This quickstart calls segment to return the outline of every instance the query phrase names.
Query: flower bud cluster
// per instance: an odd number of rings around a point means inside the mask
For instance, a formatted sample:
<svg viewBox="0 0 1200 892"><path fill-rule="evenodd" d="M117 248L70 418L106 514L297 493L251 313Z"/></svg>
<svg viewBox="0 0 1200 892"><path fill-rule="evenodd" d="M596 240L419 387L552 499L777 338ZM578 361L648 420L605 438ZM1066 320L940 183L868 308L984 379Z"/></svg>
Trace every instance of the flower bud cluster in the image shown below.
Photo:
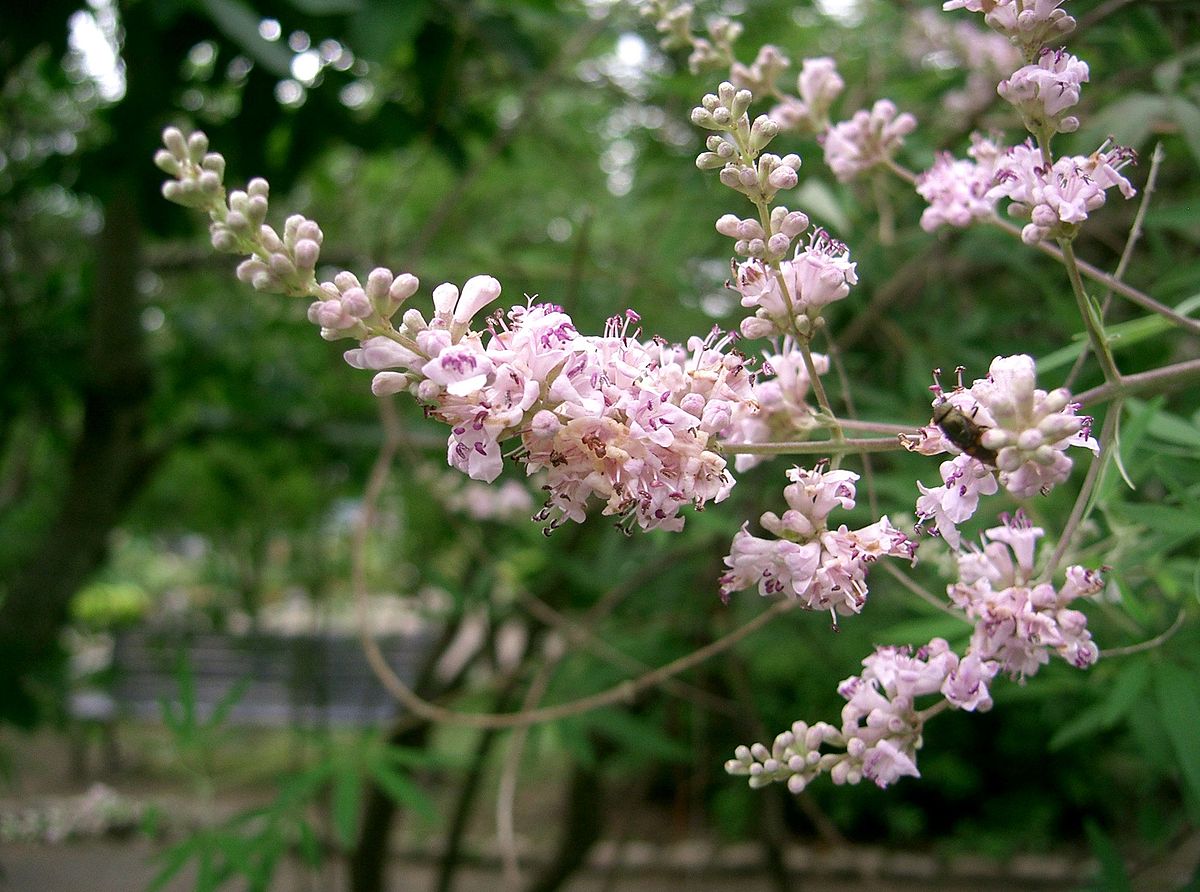
<svg viewBox="0 0 1200 892"><path fill-rule="evenodd" d="M248 239L253 245L254 255L241 263L236 270L238 278L260 291L293 295L306 295L311 293L314 281L314 272L324 234L316 223L300 215L288 216L282 237L270 226L264 223L252 230L251 218L232 209L223 222L214 222L211 227L213 242L218 249L238 252ZM240 204L253 205L260 197L264 215L268 188L265 180L255 179L248 186L247 193L234 192L230 194L230 209ZM236 227L230 223L231 218L236 219Z"/></svg>
<svg viewBox="0 0 1200 892"><path fill-rule="evenodd" d="M987 196L992 199L1009 198L1009 215L1030 220L1022 229L1022 240L1031 245L1047 239L1073 239L1090 213L1106 203L1106 189L1115 186L1127 200L1137 194L1128 180L1119 171L1136 160L1136 154L1130 149L1106 143L1089 156L1064 156L1047 169L1040 150L1028 141L1011 149L998 160L994 184Z"/></svg>
<svg viewBox="0 0 1200 892"><path fill-rule="evenodd" d="M308 320L321 327L321 336L328 341L344 337L365 338L369 335L368 321L390 320L398 311L404 302L416 292L419 286L418 278L410 274L393 275L390 270L381 267L370 271L365 287L356 276L346 271L339 272L332 281L322 283L319 288L320 298L308 308Z"/></svg>
<svg viewBox="0 0 1200 892"><path fill-rule="evenodd" d="M884 98L876 102L870 111L860 110L849 120L834 125L824 136L824 159L839 181L847 182L879 165L888 162L903 144L904 137L916 127L916 118L909 113L899 113L894 103Z"/></svg>
<svg viewBox="0 0 1200 892"><path fill-rule="evenodd" d="M792 793L801 793L816 776L827 773L835 784L859 784L864 778L883 788L905 776L920 777L915 758L921 746L926 714L916 708L916 698L940 693L950 705L969 711L985 711L992 707L986 684L995 672L970 656L960 660L944 639L936 638L915 652L907 647L880 647L862 662L864 671L841 682L837 691L847 702L842 711L840 730L822 721L811 725L799 720L777 737L769 750L765 745L739 746L724 768L732 775L748 776L751 788L761 787L772 782L785 782ZM839 750L822 752L822 746Z"/></svg>
<svg viewBox="0 0 1200 892"><path fill-rule="evenodd" d="M789 211L787 207L779 206L772 209L769 220L771 231L767 232L759 221L752 218L740 218L732 214L726 214L717 220L716 227L718 232L735 240L734 253L770 262L782 259L792 246L793 240L808 228L809 222L807 215L798 211Z"/></svg>
<svg viewBox="0 0 1200 892"><path fill-rule="evenodd" d="M1028 130L1044 139L1058 132L1073 132L1079 128L1079 119L1068 112L1079 101L1082 84L1088 81L1089 71L1087 64L1062 49L1054 50L1043 48L1035 63L1021 67L998 85L997 92L1020 112Z"/></svg>
<svg viewBox="0 0 1200 892"><path fill-rule="evenodd" d="M288 216L281 234L265 222L269 211L269 183L263 178L253 178L244 190L233 190L226 195L222 179L226 163L220 154L207 152L208 138L199 131L186 138L177 128L167 128L163 135L165 148L154 156L158 167L176 178L163 184L163 194L173 201L208 212L210 219L210 236L213 247L220 252L250 255L237 266L237 278L259 291L314 298L308 310L308 320L320 327L322 337L328 340L348 337L363 340L384 330L390 328L390 320L420 285L416 277L406 273L395 277L389 269L377 268L370 273L365 285L349 271L338 272L331 281L317 283L315 273L324 237L317 223L301 215Z"/></svg>
<svg viewBox="0 0 1200 892"><path fill-rule="evenodd" d="M1034 559L1037 540L1045 534L1041 528L1032 526L1021 511L1013 518L1003 518L1003 525L986 531L984 548L961 552L958 558L960 580L946 589L952 602L976 623L969 650L974 655L1016 679L1024 680L1049 661L1051 651L1077 668L1087 668L1100 656L1089 631L1085 614L1066 606L1077 599L1095 594L1104 587L1100 572L1077 566L1068 567L1064 584L1057 589L1049 581L1034 581Z"/></svg>
<svg viewBox="0 0 1200 892"><path fill-rule="evenodd" d="M226 160L220 154L208 152L208 140L205 134L196 132L187 137L176 127L167 127L163 134L165 148L158 150L154 157L155 166L175 179L163 183L162 194L168 200L184 206L205 210L222 202L224 193L223 180Z"/></svg>
<svg viewBox="0 0 1200 892"><path fill-rule="evenodd" d="M999 144L976 133L972 135L972 146L968 151L971 160L957 159L947 153L940 153L931 168L917 177L916 190L930 205L922 213L920 224L925 231L933 231L943 225L965 228L975 221L989 219L995 212L995 197L988 197L995 180L996 165L1002 151Z"/></svg>
<svg viewBox="0 0 1200 892"><path fill-rule="evenodd" d="M740 326L741 335L748 338L768 337L793 331L807 337L819 326L824 307L847 296L851 286L858 282L854 264L850 261L848 248L819 229L812 233L806 246L797 246L793 259L770 266L757 258L737 265L733 286L741 296L741 306L754 309L754 315L743 320Z"/></svg>
<svg viewBox="0 0 1200 892"><path fill-rule="evenodd" d="M803 439L820 426L816 409L805 401L811 384L803 355L791 338L785 338L781 350L765 355L761 370L754 380L751 399L738 405L733 414L730 427L723 438L729 442L746 443L764 443ZM740 472L753 468L764 460L765 455L737 454L734 467ZM813 364L820 375L829 370L829 358L821 354L812 353Z"/></svg>
<svg viewBox="0 0 1200 892"><path fill-rule="evenodd" d="M943 10L949 11L961 8L971 12L983 12L986 25L1004 36L1021 49L1027 59L1035 58L1039 50L1045 45L1060 42L1063 37L1073 31L1076 25L1075 19L1060 8L1064 0L947 0L943 5Z"/></svg>
<svg viewBox="0 0 1200 892"><path fill-rule="evenodd" d="M801 600L808 609L831 611L835 616L861 613L868 593L866 577L868 565L883 555L913 559L916 545L890 524L887 517L859 530L849 530L844 524L830 530L827 516L836 508L854 508L857 475L849 471L793 468L786 473L791 483L783 489L789 509L781 516L769 511L760 516L760 525L777 538L767 539L751 535L745 523L733 539L730 554L724 559L728 570L720 579L720 594L726 601L732 593L757 585L762 596L780 595Z"/></svg>
<svg viewBox="0 0 1200 892"><path fill-rule="evenodd" d="M935 420L915 438L901 438L907 449L929 455L950 451L963 453L941 467L943 485L934 488L919 484L921 495L915 508L923 523L933 522L937 531L953 546L960 540L955 526L973 515L980 497L997 491L989 479L995 473L1001 486L1017 498L1028 498L1067 480L1073 462L1064 452L1073 445L1096 450L1100 447L1090 435L1091 418L1075 414L1080 406L1072 402L1070 393L1062 388L1049 392L1036 388L1035 362L1027 354L994 358L987 377L975 380L969 389L960 385L947 394L935 385Z"/></svg>
<svg viewBox="0 0 1200 892"><path fill-rule="evenodd" d="M736 89L731 82L722 82L716 94L705 94L700 105L692 110L691 121L698 126L728 135L708 137L706 151L697 156L696 163L700 169L720 169L720 182L760 205L770 203L778 191L796 187L801 160L798 155L790 154L782 157L762 151L779 132L779 125L766 115L760 115L751 124L747 111L753 99L750 90Z"/></svg>
<svg viewBox="0 0 1200 892"><path fill-rule="evenodd" d="M748 66L736 61L731 66L730 79L736 88L748 90L756 95L770 95L776 92L776 81L791 64L790 59L776 46L769 44L761 46L753 63Z"/></svg>
<svg viewBox="0 0 1200 892"><path fill-rule="evenodd" d="M663 49L691 49L688 61L689 68L694 74L708 67L728 67L733 60L732 44L742 34L742 25L726 17L718 16L709 18L706 23L707 38L694 34L692 20L695 6L687 2L680 3L675 0L649 0L640 4L643 14L655 20L657 30L664 35L660 42Z"/></svg>
<svg viewBox="0 0 1200 892"><path fill-rule="evenodd" d="M833 59L826 57L803 59L802 69L797 82L799 96L783 95L779 104L773 107L769 114L772 120L776 121L782 130L796 131L812 134L822 134L830 127L829 110L844 88L844 81L837 71Z"/></svg>

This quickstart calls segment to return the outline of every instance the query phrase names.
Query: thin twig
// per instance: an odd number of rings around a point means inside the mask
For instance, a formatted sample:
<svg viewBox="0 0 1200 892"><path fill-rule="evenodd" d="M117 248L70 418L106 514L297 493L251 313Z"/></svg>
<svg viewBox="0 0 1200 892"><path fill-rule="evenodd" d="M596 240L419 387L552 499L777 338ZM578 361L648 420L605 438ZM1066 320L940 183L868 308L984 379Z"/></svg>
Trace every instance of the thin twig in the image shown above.
<svg viewBox="0 0 1200 892"><path fill-rule="evenodd" d="M1137 395L1143 392L1163 393L1200 379L1200 358L1184 361L1148 371L1124 376L1120 383L1108 382L1078 394L1074 399L1084 407L1123 396Z"/></svg>
<svg viewBox="0 0 1200 892"><path fill-rule="evenodd" d="M911 578L908 574L891 562L885 562L881 564L882 568L900 582L904 587L924 601L944 613L962 621L966 625L972 625L971 621L962 613L937 598L934 594Z"/></svg>
<svg viewBox="0 0 1200 892"><path fill-rule="evenodd" d="M1057 545L1042 573L1043 578L1048 579L1052 576L1069 547L1076 531L1082 522L1088 509L1092 494L1099 480L1102 469L1108 463L1110 450L1114 447L1117 426L1122 408L1122 401L1118 399L1108 409L1099 439L1099 455L1094 457L1089 467L1067 522L1061 534Z"/></svg>
<svg viewBox="0 0 1200 892"><path fill-rule="evenodd" d="M832 339L827 337L828 346L827 351L831 363L837 376L842 399L847 414L852 418L857 414L852 394L849 378L846 372L844 364L841 359L841 351ZM869 508L872 517L878 517L880 513L873 465L868 453L863 453L862 457L864 482L865 482Z"/></svg>
<svg viewBox="0 0 1200 892"><path fill-rule="evenodd" d="M498 786L496 806L497 841L501 856L505 889L517 890L522 882L516 842L514 808L520 765L528 735L528 726L515 728L508 745ZM545 694L554 671L560 661L560 655L548 656L538 670L522 702L522 711L534 709Z"/></svg>
<svg viewBox="0 0 1200 892"><path fill-rule="evenodd" d="M1154 649L1160 646L1176 634L1182 626L1186 617L1186 611L1181 609L1170 627L1163 632L1150 639L1136 644L1120 647L1101 650L1099 655L1104 658L1130 655Z"/></svg>
<svg viewBox="0 0 1200 892"><path fill-rule="evenodd" d="M1112 275L1115 280L1122 281L1136 245L1142 234L1145 217L1156 185L1161 162L1165 156L1161 143L1157 143L1151 158L1151 165L1146 182L1142 190L1140 203L1126 240L1121 256ZM1080 353L1067 376L1063 386L1070 389L1084 364L1087 351L1081 349ZM1108 286L1100 303L1100 319L1102 324L1113 296L1113 289Z"/></svg>
<svg viewBox="0 0 1200 892"><path fill-rule="evenodd" d="M573 621L530 592L521 592L517 595L523 607L537 620L557 630L572 642L589 651L599 658L625 671L636 672L648 671L651 667L613 646L598 636L585 625ZM740 711L735 703L703 689L676 679L668 679L661 684L663 692L688 701L703 708L730 716L740 715Z"/></svg>
<svg viewBox="0 0 1200 892"><path fill-rule="evenodd" d="M802 441L786 441L771 443L726 443L719 447L724 454L774 455L833 454L900 451L904 448L895 437L885 438L854 438L838 440ZM911 432L911 427L905 431Z"/></svg>

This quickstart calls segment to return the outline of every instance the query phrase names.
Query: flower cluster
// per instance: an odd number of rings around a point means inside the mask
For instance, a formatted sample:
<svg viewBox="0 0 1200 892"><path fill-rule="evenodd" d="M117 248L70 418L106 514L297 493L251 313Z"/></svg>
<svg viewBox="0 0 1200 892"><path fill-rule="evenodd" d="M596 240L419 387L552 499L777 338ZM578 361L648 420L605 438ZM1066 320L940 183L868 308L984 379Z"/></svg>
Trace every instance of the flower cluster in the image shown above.
<svg viewBox="0 0 1200 892"><path fill-rule="evenodd" d="M1055 43L1075 29L1075 19L1060 8L1064 0L947 0L943 5L943 10L949 11L961 8L971 12L983 12L986 25L1006 37L1023 51L1027 58L1032 58L1046 44Z"/></svg>
<svg viewBox="0 0 1200 892"><path fill-rule="evenodd" d="M1020 511L1014 518L1006 518L1002 526L986 530L983 550L972 549L958 555L960 581L947 588L951 601L976 624L969 652L1015 679L1023 679L1036 673L1053 652L1076 668L1085 668L1095 662L1099 654L1088 630L1086 615L1067 606L1076 599L1100 592L1103 585L1099 572L1078 566L1068 567L1064 584L1057 589L1049 581L1034 581L1035 544L1045 531L1031 525Z"/></svg>
<svg viewBox="0 0 1200 892"><path fill-rule="evenodd" d="M916 762L925 720L946 708L983 712L991 708L990 682L1001 672L1021 681L1036 673L1053 652L1078 669L1092 665L1098 656L1083 614L1066 606L1077 599L1094 594L1102 588L1100 573L1077 566L1068 567L1063 585L1033 581L1035 544L1043 533L1019 514L987 532L985 546L958 555L960 581L947 588L951 601L975 626L966 654L960 658L943 639L936 638L914 653L908 647L879 647L863 661L864 671L841 682L837 692L845 699L840 730L824 722L809 725L801 720L777 737L769 749L764 745L740 746L725 767L730 774L748 776L752 788L783 781L797 794L819 775L827 772L835 784L856 784L866 777L882 788L905 776L920 777ZM917 697L940 695L942 701L918 710Z"/></svg>
<svg viewBox="0 0 1200 892"><path fill-rule="evenodd" d="M791 483L783 489L788 507L782 516L768 511L761 516L760 525L777 538L767 539L751 535L745 523L735 536L725 563L729 569L720 579L722 598L727 600L732 593L757 585L763 597L778 594L801 600L808 609L825 610L844 615L860 613L867 598L866 576L868 565L883 555L913 559L916 545L890 524L887 517L859 530L849 530L845 524L830 530L827 516L836 508L854 508L857 475L848 471L792 468L786 472Z"/></svg>
<svg viewBox="0 0 1200 892"><path fill-rule="evenodd" d="M1029 132L1041 135L1044 139L1057 132L1073 132L1079 128L1079 119L1067 112L1078 103L1082 84L1088 81L1089 71L1087 64L1062 49L1054 50L1044 47L1035 63L1021 67L1006 79L1000 82L997 88L999 95L1018 109Z"/></svg>
<svg viewBox="0 0 1200 892"><path fill-rule="evenodd" d="M741 306L753 310L754 315L743 319L740 325L741 334L748 338L767 337L792 331L808 336L815 330L825 306L847 296L851 286L857 283L856 264L851 262L848 247L819 229L812 233L807 245L797 247L792 260L779 262L773 266L756 259L737 264L732 285L740 296Z"/></svg>
<svg viewBox="0 0 1200 892"><path fill-rule="evenodd" d="M825 161L839 181L847 182L891 159L903 143L903 138L916 127L916 118L908 113L899 113L894 103L886 99L876 101L870 111L860 110L849 120L834 125L824 136L824 153Z"/></svg>
<svg viewBox="0 0 1200 892"><path fill-rule="evenodd" d="M714 451L717 435L729 425L736 404L750 397L750 377L742 357L728 350L729 337L692 338L687 348L658 341L642 343L628 333L636 313L611 319L603 337L580 336L566 312L552 304L534 304L492 316L488 339L466 329L483 287L471 280L459 295L447 285L435 291L436 316L427 322L415 308L406 312L400 334L414 339L418 353L381 336L346 354L351 366L389 370L376 377L375 391L406 388L427 404L427 413L451 426L447 460L474 479L491 482L502 472L501 440L520 437L515 455L529 473L546 471L547 504L536 517L552 528L567 520L583 521L591 497L604 501L604 514L620 516L628 527L681 529L680 508L723 499L733 484L724 459Z"/></svg>
<svg viewBox="0 0 1200 892"><path fill-rule="evenodd" d="M943 225L966 227L975 221L989 219L995 213L995 199L991 192L995 179L996 164L1002 151L997 143L976 133L972 135L972 145L968 152L972 160L956 159L948 153L940 153L931 169L918 176L916 183L917 192L930 204L921 215L920 224L926 231L932 231Z"/></svg>
<svg viewBox="0 0 1200 892"><path fill-rule="evenodd" d="M936 638L914 653L909 647L880 647L862 662L865 671L842 681L837 692L846 700L840 729L821 721L811 726L801 720L776 737L770 749L759 742L750 747L739 746L725 767L730 774L748 776L751 787L761 787L772 782L785 782L792 793L801 793L816 776L827 773L835 784L857 784L865 778L884 788L904 776L920 777L915 758L922 744L923 725L936 706L923 711L916 707L917 698L940 693L950 705L969 711L985 711L991 707L987 684L995 672L972 657L960 660L943 639ZM821 747L835 748L840 751L822 752Z"/></svg>
<svg viewBox="0 0 1200 892"><path fill-rule="evenodd" d="M729 350L733 337L691 338L686 348L659 340L642 343L628 331L637 313L611 319L603 336L582 337L562 308L547 303L518 306L490 318L486 333L471 330L476 315L500 296L501 284L491 276L474 276L461 289L447 282L434 289L432 317L409 307L396 328L391 320L418 288L417 278L378 267L364 283L347 270L318 285L313 275L322 236L316 224L301 217L290 217L281 238L266 222L268 186L260 179L225 199L222 156L209 152L203 133L186 138L172 127L163 134L166 147L155 159L174 178L163 186L167 198L210 212L214 247L252 255L239 266L239 276L259 289L311 297L308 315L326 338L352 337L360 343L344 355L349 365L376 372L371 388L378 396L408 391L425 404L427 413L449 425L448 462L475 480L495 481L504 466L500 442L519 437L515 456L529 473L545 471L547 503L536 517L552 528L569 519L581 522L593 497L604 503L604 513L619 516L624 527L681 529L680 508L723 499L734 482L716 445L740 405L751 399L751 376L741 355Z"/></svg>
<svg viewBox="0 0 1200 892"><path fill-rule="evenodd" d="M723 438L729 442L757 444L802 439L820 425L815 418L816 411L806 400L811 383L803 355L791 339L785 338L779 351L764 355L764 361L752 387L752 399L736 406L730 425ZM740 453L735 460L735 468L740 472L750 469L764 460L764 456ZM830 368L827 356L813 353L812 358L817 374L824 374Z"/></svg>
<svg viewBox="0 0 1200 892"><path fill-rule="evenodd" d="M901 438L907 449L931 455L949 451L962 453L941 466L942 486L928 487L918 483L921 493L916 505L918 516L929 523L953 546L959 541L956 526L974 514L979 496L997 492L994 474L1007 491L1021 499L1046 491L1068 478L1073 462L1064 452L1071 446L1099 449L1090 435L1091 418L1075 414L1079 408L1065 388L1048 392L1036 388L1036 371L1033 359L1026 355L994 358L986 378L975 380L969 389L960 384L947 394L935 385L934 422L922 429L918 438Z"/></svg>
<svg viewBox="0 0 1200 892"><path fill-rule="evenodd" d="M1107 189L1115 186L1126 199L1133 197L1135 189L1119 171L1137 158L1132 150L1107 143L1089 156L1064 156L1047 168L1041 151L1029 141L1011 148L997 161L996 182L988 194L990 199L1010 198L1009 214L1030 220L1022 229L1021 238L1030 245L1048 239L1072 239L1090 213L1105 203Z"/></svg>
<svg viewBox="0 0 1200 892"><path fill-rule="evenodd" d="M769 113L772 120L776 121L782 129L803 131L817 134L822 133L830 127L829 112L832 104L845 88L844 80L837 71L834 60L828 57L804 58L797 80L798 96L783 95L781 101Z"/></svg>

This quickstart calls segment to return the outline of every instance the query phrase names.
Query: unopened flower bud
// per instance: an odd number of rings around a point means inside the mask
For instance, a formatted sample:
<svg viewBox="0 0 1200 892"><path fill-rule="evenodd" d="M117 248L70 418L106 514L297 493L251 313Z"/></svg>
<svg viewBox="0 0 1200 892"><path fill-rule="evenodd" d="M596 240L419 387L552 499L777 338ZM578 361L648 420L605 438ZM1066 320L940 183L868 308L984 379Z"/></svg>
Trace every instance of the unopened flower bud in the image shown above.
<svg viewBox="0 0 1200 892"><path fill-rule="evenodd" d="M178 158L171 152L165 149L159 149L154 156L154 162L157 167L165 173L176 177L180 172L181 168Z"/></svg>
<svg viewBox="0 0 1200 892"><path fill-rule="evenodd" d="M201 131L196 131L189 136L187 140L187 152L191 159L198 164L202 161L208 149L209 142L207 136Z"/></svg>
<svg viewBox="0 0 1200 892"><path fill-rule="evenodd" d="M201 165L203 169L213 172L219 177L223 178L225 171L226 164L224 156L219 153L210 152L206 154Z"/></svg>
<svg viewBox="0 0 1200 892"><path fill-rule="evenodd" d="M361 283L353 273L344 270L338 272L334 277L334 283L340 292L344 292L354 288L362 288Z"/></svg>
<svg viewBox="0 0 1200 892"><path fill-rule="evenodd" d="M791 243L790 238L783 233L776 233L767 240L767 248L771 255L776 256L781 256L786 253Z"/></svg>
<svg viewBox="0 0 1200 892"><path fill-rule="evenodd" d="M420 311L414 307L406 311L402 317L402 323L405 329L412 333L415 333L426 329L428 325Z"/></svg>
<svg viewBox="0 0 1200 892"><path fill-rule="evenodd" d="M792 238L794 238L799 235L807 229L809 225L809 218L803 213L798 211L794 211L787 214L783 219L778 228L780 232Z"/></svg>
<svg viewBox="0 0 1200 892"><path fill-rule="evenodd" d="M372 393L377 396L384 396L398 393L407 389L411 383L411 378L406 374L389 371L385 371L375 374L371 385Z"/></svg>
<svg viewBox="0 0 1200 892"><path fill-rule="evenodd" d="M780 129L778 123L766 115L761 115L754 120L750 135L750 147L755 152L760 151L778 135Z"/></svg>
<svg viewBox="0 0 1200 892"><path fill-rule="evenodd" d="M233 253L238 251L238 244L236 236L227 228L214 226L211 230L211 242L215 250L225 253Z"/></svg>
<svg viewBox="0 0 1200 892"><path fill-rule="evenodd" d="M301 239L295 244L294 252L296 267L311 272L315 267L319 257L320 247L316 241L309 239Z"/></svg>
<svg viewBox="0 0 1200 892"><path fill-rule="evenodd" d="M697 155L695 162L698 169L703 170L710 170L719 168L724 164L724 160L718 154L711 152L704 152Z"/></svg>
<svg viewBox="0 0 1200 892"><path fill-rule="evenodd" d="M359 319L368 317L372 311L372 305L364 289L360 287L353 287L342 293L341 302L347 313L352 316Z"/></svg>
<svg viewBox="0 0 1200 892"><path fill-rule="evenodd" d="M413 295L419 287L419 281L417 277L408 273L404 273L394 279L389 290L389 297L391 301L398 305Z"/></svg>
<svg viewBox="0 0 1200 892"><path fill-rule="evenodd" d="M458 287L450 283L442 283L434 289L432 296L436 312L440 316L450 316L457 302L459 295Z"/></svg>
<svg viewBox="0 0 1200 892"><path fill-rule="evenodd" d="M278 234L270 225L262 225L259 230L259 239L261 243L268 252L280 252L285 250L285 246Z"/></svg>
<svg viewBox="0 0 1200 892"><path fill-rule="evenodd" d="M221 178L209 170L205 170L205 172L199 175L200 190L206 194L215 194L221 191Z"/></svg>
<svg viewBox="0 0 1200 892"><path fill-rule="evenodd" d="M163 132L163 142L169 152L176 158L181 161L186 160L187 156L187 143L181 131L175 127L166 127Z"/></svg>
<svg viewBox="0 0 1200 892"><path fill-rule="evenodd" d="M246 191L250 196L260 196L265 199L269 197L269 185L268 181L260 177L255 177L248 183Z"/></svg>
<svg viewBox="0 0 1200 892"><path fill-rule="evenodd" d="M721 234L731 238L738 238L740 234L741 219L732 214L724 214L716 222L716 230Z"/></svg>
<svg viewBox="0 0 1200 892"><path fill-rule="evenodd" d="M464 284L461 296L458 300L454 310L453 321L460 325L465 325L477 314L480 309L493 301L500 295L502 288L498 280L491 276L481 275L472 277Z"/></svg>
<svg viewBox="0 0 1200 892"><path fill-rule="evenodd" d="M798 179L796 171L790 167L786 166L779 166L772 171L768 178L768 184L778 190L784 190L793 188L797 185Z"/></svg>
<svg viewBox="0 0 1200 892"><path fill-rule="evenodd" d="M295 267L288 255L282 252L275 252L270 255L269 260L269 266L272 276L278 280L282 280L290 278L295 275Z"/></svg>

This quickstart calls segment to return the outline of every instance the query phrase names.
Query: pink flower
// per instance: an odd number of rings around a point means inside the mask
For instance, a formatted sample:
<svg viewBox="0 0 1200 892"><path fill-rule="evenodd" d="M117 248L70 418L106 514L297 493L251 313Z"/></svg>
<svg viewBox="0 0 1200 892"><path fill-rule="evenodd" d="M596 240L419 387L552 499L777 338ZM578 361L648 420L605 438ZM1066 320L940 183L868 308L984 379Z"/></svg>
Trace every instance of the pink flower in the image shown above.
<svg viewBox="0 0 1200 892"><path fill-rule="evenodd" d="M791 483L783 490L789 509L781 516L769 511L760 516L761 526L777 538L769 539L752 536L745 525L735 536L725 563L729 570L721 577L721 597L726 600L733 592L757 585L762 596L780 594L803 601L806 607L846 615L862 611L868 592L866 582L867 566L881 556L913 558L914 544L883 517L876 523L852 532L845 525L830 530L827 518L833 510L854 508L856 474L846 471L823 471L794 468L786 472Z"/></svg>
<svg viewBox="0 0 1200 892"><path fill-rule="evenodd" d="M849 120L835 125L825 134L824 143L825 160L839 181L846 182L890 159L903 143L903 138L916 127L916 118L908 113L899 114L895 104L888 100L878 100L870 111L860 110Z"/></svg>

